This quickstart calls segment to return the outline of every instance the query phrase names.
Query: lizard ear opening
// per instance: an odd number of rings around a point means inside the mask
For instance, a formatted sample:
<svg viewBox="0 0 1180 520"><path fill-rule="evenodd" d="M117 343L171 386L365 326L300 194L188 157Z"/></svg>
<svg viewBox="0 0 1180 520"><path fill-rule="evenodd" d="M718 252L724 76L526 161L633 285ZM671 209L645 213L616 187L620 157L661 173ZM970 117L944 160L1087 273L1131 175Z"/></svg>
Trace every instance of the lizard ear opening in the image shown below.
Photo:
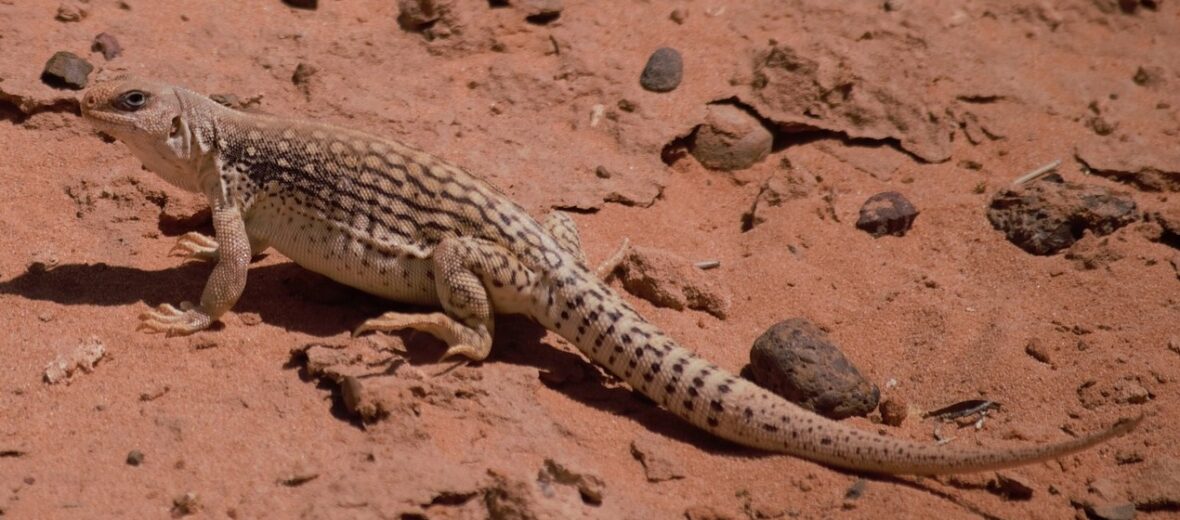
<svg viewBox="0 0 1180 520"><path fill-rule="evenodd" d="M171 121L171 127L169 133L169 137L175 138L180 134L181 130L181 120L180 116L174 116Z"/></svg>

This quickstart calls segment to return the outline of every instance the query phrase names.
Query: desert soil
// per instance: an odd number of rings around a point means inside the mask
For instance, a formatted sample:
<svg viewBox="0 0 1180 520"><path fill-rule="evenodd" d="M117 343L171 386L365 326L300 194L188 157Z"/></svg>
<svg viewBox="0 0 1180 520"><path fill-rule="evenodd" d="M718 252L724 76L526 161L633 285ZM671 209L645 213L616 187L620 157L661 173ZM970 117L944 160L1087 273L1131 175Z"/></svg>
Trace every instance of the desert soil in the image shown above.
<svg viewBox="0 0 1180 520"><path fill-rule="evenodd" d="M190 515L219 518L1013 518L1174 517L1180 507L1180 234L1180 2L1093 0L939 2L911 0L847 2L752 0L401 1L439 9L421 25L399 23L399 1L320 0L316 9L295 9L277 0L214 3L135 0L0 1L0 518L155 518ZM959 446L999 447L1067 439L1143 413L1148 417L1135 433L1078 455L1010 470L938 479L857 475L795 458L745 450L695 430L591 366L571 345L521 319L502 318L490 360L456 368L435 361L442 345L419 334L351 337L350 330L366 318L397 307L308 273L273 251L254 263L244 297L214 330L171 339L136 331L137 317L154 305L197 299L210 266L167 256L178 234L203 229L197 200L145 172L122 144L99 138L77 115L77 91L45 85L41 68L57 51L69 51L96 66L88 80L128 73L153 77L211 94L234 94L252 110L311 118L404 140L463 166L504 190L537 216L555 208L572 212L592 263L609 255L621 240L721 266L701 274L733 297L723 319L701 310L661 308L630 294L629 300L676 339L731 371L745 366L753 339L780 320L800 316L821 327L886 398L905 402L910 415L899 428L865 417L846 421L886 435L933 442L933 424L920 413L968 398L1001 402L979 429L944 426ZM1070 249L1043 257L1024 252L988 223L990 197L1026 172L1056 159L1065 180L1112 189L1136 202L1137 221L1102 237L1086 231ZM710 171L686 151L711 102L737 104L775 134L767 158L740 172ZM854 227L863 201L880 191L899 191L921 212L907 235L875 238ZM670 93L647 92L638 81L649 54L670 46L683 56L683 81ZM337 380L359 382L383 411L367 422L351 412ZM743 225L766 181L777 176L792 187L777 205L760 205L757 226ZM115 37L123 54L108 60L90 47L100 32ZM83 370L47 376L47 365L90 352Z"/></svg>

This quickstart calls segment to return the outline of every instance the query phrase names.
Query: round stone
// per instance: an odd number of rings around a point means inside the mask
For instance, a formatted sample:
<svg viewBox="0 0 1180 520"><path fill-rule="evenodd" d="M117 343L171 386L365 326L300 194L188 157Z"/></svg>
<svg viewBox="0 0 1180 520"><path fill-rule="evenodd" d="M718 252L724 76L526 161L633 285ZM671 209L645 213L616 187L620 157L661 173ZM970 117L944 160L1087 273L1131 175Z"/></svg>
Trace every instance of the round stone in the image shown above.
<svg viewBox="0 0 1180 520"><path fill-rule="evenodd" d="M773 144L773 136L758 119L737 106L726 104L709 105L705 123L698 128L690 150L694 157L705 166L712 169L728 171L746 169L763 160L769 155Z"/></svg>
<svg viewBox="0 0 1180 520"><path fill-rule="evenodd" d="M683 61L680 53L674 49L665 47L655 50L648 60L641 74L640 83L643 88L655 92L668 92L674 90L681 83L683 72Z"/></svg>

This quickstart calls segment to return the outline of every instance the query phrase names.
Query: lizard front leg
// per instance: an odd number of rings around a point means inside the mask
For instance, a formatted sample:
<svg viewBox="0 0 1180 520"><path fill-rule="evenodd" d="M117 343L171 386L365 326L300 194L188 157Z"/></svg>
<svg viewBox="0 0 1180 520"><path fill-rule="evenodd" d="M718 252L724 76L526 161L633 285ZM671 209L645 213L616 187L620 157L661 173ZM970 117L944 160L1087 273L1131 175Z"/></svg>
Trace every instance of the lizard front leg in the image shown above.
<svg viewBox="0 0 1180 520"><path fill-rule="evenodd" d="M218 261L208 279L199 306L184 301L178 308L164 303L154 310L141 315L139 329L145 329L150 332L162 332L169 336L190 334L207 328L236 303L245 287L249 263L251 259L251 241L247 233L244 220L236 208L218 203L213 210L213 222L216 235L216 257Z"/></svg>
<svg viewBox="0 0 1180 520"><path fill-rule="evenodd" d="M219 257L218 249L219 244L214 238L195 231L186 233L180 237L169 252L169 256L183 256L186 260L217 261ZM256 257L269 247L269 243L261 237L249 236L251 256Z"/></svg>

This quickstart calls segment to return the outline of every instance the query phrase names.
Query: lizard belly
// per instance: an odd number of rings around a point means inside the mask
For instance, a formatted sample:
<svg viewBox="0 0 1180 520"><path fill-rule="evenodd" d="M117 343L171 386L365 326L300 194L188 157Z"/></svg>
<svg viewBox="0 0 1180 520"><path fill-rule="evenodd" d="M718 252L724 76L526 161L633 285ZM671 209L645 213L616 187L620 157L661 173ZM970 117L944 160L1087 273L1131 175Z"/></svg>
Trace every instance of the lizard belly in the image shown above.
<svg viewBox="0 0 1180 520"><path fill-rule="evenodd" d="M354 230L335 226L322 220L300 215L282 215L282 225L269 225L274 220L263 215L252 215L246 224L250 232L266 239L273 248L304 268L324 275L338 282L390 300L421 305L439 305L431 260L402 253L361 240Z"/></svg>

